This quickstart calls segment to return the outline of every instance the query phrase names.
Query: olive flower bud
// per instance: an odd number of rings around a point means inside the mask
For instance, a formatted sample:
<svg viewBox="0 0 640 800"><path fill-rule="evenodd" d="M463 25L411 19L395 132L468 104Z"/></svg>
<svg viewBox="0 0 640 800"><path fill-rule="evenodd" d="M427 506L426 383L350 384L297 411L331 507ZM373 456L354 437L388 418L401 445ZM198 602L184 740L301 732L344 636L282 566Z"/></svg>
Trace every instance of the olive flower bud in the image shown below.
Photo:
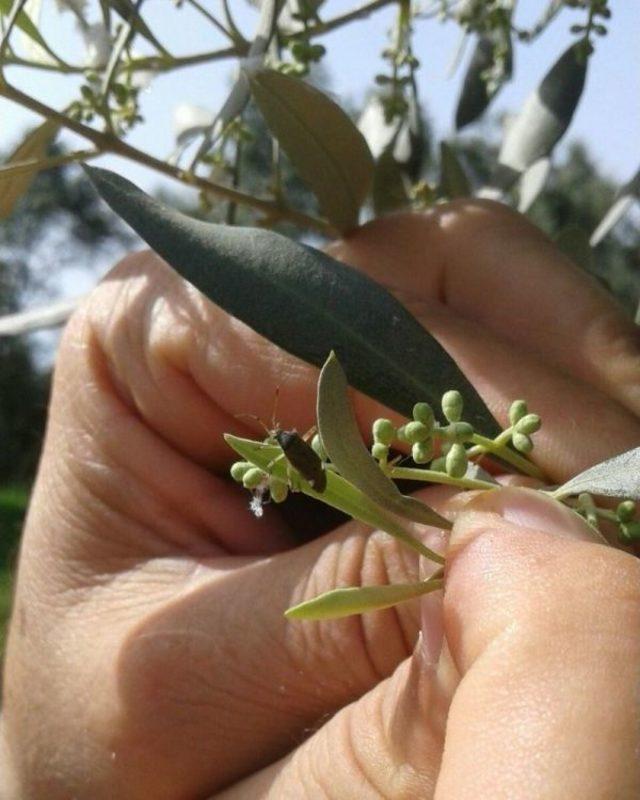
<svg viewBox="0 0 640 800"><path fill-rule="evenodd" d="M392 443L396 436L396 430L390 420L381 418L373 422L372 431L375 442L388 446Z"/></svg>
<svg viewBox="0 0 640 800"><path fill-rule="evenodd" d="M512 442L515 449L523 454L527 454L531 452L533 448L533 443L529 436L523 433L515 432L512 437Z"/></svg>
<svg viewBox="0 0 640 800"><path fill-rule="evenodd" d="M442 397L442 410L446 418L450 422L457 422L461 419L463 408L463 398L459 391L455 390L448 390Z"/></svg>
<svg viewBox="0 0 640 800"><path fill-rule="evenodd" d="M413 459L416 464L426 464L432 459L434 451L433 446L433 441L431 439L413 444L411 454Z"/></svg>
<svg viewBox="0 0 640 800"><path fill-rule="evenodd" d="M248 462L244 461L237 461L232 464L230 470L231 477L238 482L242 482L243 479L246 472L252 468L252 464Z"/></svg>
<svg viewBox="0 0 640 800"><path fill-rule="evenodd" d="M528 435L535 433L541 428L541 420L538 414L530 413L521 418L514 426L516 432Z"/></svg>
<svg viewBox="0 0 640 800"><path fill-rule="evenodd" d="M526 401L519 399L521 400L515 400L511 405L509 411L509 421L512 426L521 420L527 413L528 409Z"/></svg>
<svg viewBox="0 0 640 800"><path fill-rule="evenodd" d="M429 429L421 422L417 421L407 423L404 427L404 435L407 441L412 444L425 441L429 437L430 433Z"/></svg>
<svg viewBox="0 0 640 800"><path fill-rule="evenodd" d="M260 468L252 467L243 474L242 482L245 488L250 489L255 489L264 481L267 476Z"/></svg>
<svg viewBox="0 0 640 800"><path fill-rule="evenodd" d="M435 423L435 419L433 410L429 404L425 402L417 402L413 408L413 418L414 420L422 423L430 432L433 430Z"/></svg>
<svg viewBox="0 0 640 800"><path fill-rule="evenodd" d="M466 451L463 445L459 443L453 444L446 457L445 466L447 474L452 477L457 478L462 478L465 474L467 470L468 460Z"/></svg>

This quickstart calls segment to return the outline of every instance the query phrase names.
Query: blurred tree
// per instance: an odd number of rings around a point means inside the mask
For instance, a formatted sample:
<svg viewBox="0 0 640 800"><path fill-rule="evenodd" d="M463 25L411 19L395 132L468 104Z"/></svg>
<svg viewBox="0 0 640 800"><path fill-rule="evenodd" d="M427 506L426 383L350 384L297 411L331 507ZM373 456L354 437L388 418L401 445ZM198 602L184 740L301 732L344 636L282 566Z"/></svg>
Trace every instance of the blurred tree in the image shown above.
<svg viewBox="0 0 640 800"><path fill-rule="evenodd" d="M51 276L61 266L92 264L95 248L117 241L124 245L133 240L123 225L107 212L78 168L60 167L40 174L9 217L0 221L0 316L21 309L32 295L56 291ZM0 484L30 482L37 460L45 422L49 375L37 367L32 350L24 337L0 337Z"/></svg>
<svg viewBox="0 0 640 800"><path fill-rule="evenodd" d="M640 249L638 245L637 228L629 218L622 220L613 233L606 238L592 252L587 249L588 238L611 205L616 192L616 185L600 172L584 143L574 141L567 148L562 158L558 158L544 191L540 194L527 213L528 217L562 248L612 292L632 316L635 312L640 294ZM459 139L454 146L477 186L483 186L490 182L499 146L491 142L485 131L483 136Z"/></svg>

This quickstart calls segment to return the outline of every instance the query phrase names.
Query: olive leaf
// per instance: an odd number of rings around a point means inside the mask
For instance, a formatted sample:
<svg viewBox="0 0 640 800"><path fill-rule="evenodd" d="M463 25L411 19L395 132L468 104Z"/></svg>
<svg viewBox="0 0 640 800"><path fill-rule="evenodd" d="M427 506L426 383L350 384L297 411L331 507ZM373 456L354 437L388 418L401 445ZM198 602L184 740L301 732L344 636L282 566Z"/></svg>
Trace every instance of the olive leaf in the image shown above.
<svg viewBox="0 0 640 800"><path fill-rule="evenodd" d="M292 607L285 612L285 617L292 619L311 620L335 619L391 607L399 603L419 597L442 588L444 580L436 578L413 583L377 586L351 587L335 589Z"/></svg>
<svg viewBox="0 0 640 800"><path fill-rule="evenodd" d="M359 210L371 186L373 175L373 160L365 139L346 113L324 93L299 79L270 70L263 69L248 73L252 94L271 132L278 141L300 176L317 197L321 211L339 231L348 231L358 224Z"/></svg>
<svg viewBox="0 0 640 800"><path fill-rule="evenodd" d="M51 52L46 42L40 33L37 27L28 14L22 9L17 16L15 24L25 34L48 52ZM10 14L14 4L14 0L0 0L0 16L7 16Z"/></svg>
<svg viewBox="0 0 640 800"><path fill-rule="evenodd" d="M440 165L440 180L438 189L440 195L450 199L461 197L469 197L472 193L471 185L464 169L455 152L446 142L442 141L440 145L441 162Z"/></svg>
<svg viewBox="0 0 640 800"><path fill-rule="evenodd" d="M591 494L629 499L640 500L640 446L591 467L572 478L553 492L554 497L561 498L586 492Z"/></svg>
<svg viewBox="0 0 640 800"><path fill-rule="evenodd" d="M455 123L457 131L473 122L481 116L504 83L511 77L513 66L513 53L510 38L502 31L498 31L492 34L481 35L478 39L466 73L456 111ZM502 43L503 39L506 51L501 79L498 84L492 87L488 84L485 75L495 66L496 46ZM497 41L496 36L501 36Z"/></svg>
<svg viewBox="0 0 640 800"><path fill-rule="evenodd" d="M454 387L464 395L470 423L488 436L498 435L500 428L476 391L444 349L392 295L361 272L344 265L319 251L266 230L215 225L191 219L157 202L122 177L106 170L85 167L102 197L176 271L218 305L285 350L310 363L321 367L331 350L336 350L352 386L408 417L416 401L424 400L439 408L441 394Z"/></svg>
<svg viewBox="0 0 640 800"><path fill-rule="evenodd" d="M248 79L244 71L240 71L224 103L209 125L196 156L196 161L206 154L216 142L230 123L242 114L248 103L251 95ZM247 54L248 63L261 65L274 33L278 16L283 6L282 0L264 0L260 7L260 15L255 33Z"/></svg>
<svg viewBox="0 0 640 800"><path fill-rule="evenodd" d="M371 502L366 495L344 478L331 470L326 470L327 484L321 493L314 490L306 480L300 480L300 488L303 493L333 507L373 528L378 529L397 539L421 555L439 564L443 564L443 558L413 536L390 514L384 509ZM284 481L288 480L286 465L277 457L282 455L282 451L279 447L237 437L226 433L224 439L241 457L255 466Z"/></svg>
<svg viewBox="0 0 640 800"><path fill-rule="evenodd" d="M0 220L10 215L19 199L26 193L35 175L39 170L39 164L44 158L51 142L59 130L60 124L54 120L47 120L39 126L31 131L0 168Z"/></svg>
<svg viewBox="0 0 640 800"><path fill-rule="evenodd" d="M376 161L375 165L372 189L372 198L374 211L377 217L406 207L410 204L408 181L401 165L395 160L392 146L384 151Z"/></svg>
<svg viewBox="0 0 640 800"><path fill-rule="evenodd" d="M574 44L567 49L551 68L537 88L525 103L521 111L505 133L498 160L503 169L502 175L513 173L514 179L539 159L548 156L569 126L583 91L587 68L587 60L580 46Z"/></svg>
<svg viewBox="0 0 640 800"><path fill-rule="evenodd" d="M402 495L393 481L384 474L363 443L348 397L347 378L335 354L331 353L321 371L318 383L317 400L317 418L320 437L330 460L343 477L359 489L371 500L389 511L423 524L449 529L452 524L428 506L415 498Z"/></svg>
<svg viewBox="0 0 640 800"><path fill-rule="evenodd" d="M608 210L592 234L590 240L591 247L594 247L602 241L622 218L627 214L630 209L640 198L640 170L638 170L632 179L620 188L612 205Z"/></svg>
<svg viewBox="0 0 640 800"><path fill-rule="evenodd" d="M551 169L551 160L547 157L543 157L535 162L525 170L520 179L519 186L519 194L518 211L523 214L528 211L544 188L547 182Z"/></svg>
<svg viewBox="0 0 640 800"><path fill-rule="evenodd" d="M136 3L131 0L106 0L108 5L127 23L131 23L132 27L136 31L151 44L158 48L162 54L168 52L157 39L141 17Z"/></svg>

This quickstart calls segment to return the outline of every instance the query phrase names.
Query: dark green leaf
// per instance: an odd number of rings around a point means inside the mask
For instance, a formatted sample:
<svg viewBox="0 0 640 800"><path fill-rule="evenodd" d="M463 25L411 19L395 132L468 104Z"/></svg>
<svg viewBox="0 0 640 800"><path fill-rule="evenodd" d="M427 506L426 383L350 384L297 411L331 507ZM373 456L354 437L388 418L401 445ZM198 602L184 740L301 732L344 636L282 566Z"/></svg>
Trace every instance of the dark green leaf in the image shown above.
<svg viewBox="0 0 640 800"><path fill-rule="evenodd" d="M507 54L505 60L503 78L500 85L490 90L485 79L485 73L493 67L495 60L496 34L492 35L483 35L479 37L466 73L457 107L455 123L457 131L473 122L481 116L504 83L512 76L512 48L510 39L506 42ZM501 31L497 34L503 35Z"/></svg>
<svg viewBox="0 0 640 800"><path fill-rule="evenodd" d="M312 599L299 604L287 610L285 616L292 619L311 620L334 619L388 608L402 602L414 599L442 588L444 582L440 579L436 579L407 584L340 588L330 591Z"/></svg>
<svg viewBox="0 0 640 800"><path fill-rule="evenodd" d="M593 466L571 479L554 491L554 496L560 498L585 492L590 494L640 500L640 446L618 455L608 460Z"/></svg>
<svg viewBox="0 0 640 800"><path fill-rule="evenodd" d="M265 230L221 226L195 221L160 204L122 177L103 169L85 168L106 201L164 259L211 300L279 346L310 363L321 367L331 350L335 350L352 386L409 417L414 403L423 399L439 409L441 394L451 387L462 392L471 423L486 435L496 436L500 429L480 397L445 350L391 294L361 273L314 249Z"/></svg>
<svg viewBox="0 0 640 800"><path fill-rule="evenodd" d="M563 54L552 67L536 90L527 100L521 111L506 132L499 156L500 164L521 173L539 159L549 155L569 126L583 91L586 76L587 62L578 46L572 45Z"/></svg>
<svg viewBox="0 0 640 800"><path fill-rule="evenodd" d="M411 203L407 188L407 179L401 166L394 157L392 147L386 149L376 161L373 181L372 194L374 213L378 216L406 207Z"/></svg>
<svg viewBox="0 0 640 800"><path fill-rule="evenodd" d="M336 356L332 353L322 368L318 384L317 401L317 417L320 436L329 458L342 476L360 490L371 500L389 511L425 525L449 529L452 524L425 504L412 497L402 495L393 481L384 474L363 443L348 397L348 386L346 376Z"/></svg>
<svg viewBox="0 0 640 800"><path fill-rule="evenodd" d="M373 175L373 159L363 136L345 112L332 100L320 91L300 80L271 70L262 70L249 73L252 94L270 130L290 159L299 175L316 195L322 212L339 231L347 231L357 226L359 210L370 188Z"/></svg>
<svg viewBox="0 0 640 800"><path fill-rule="evenodd" d="M446 142L442 141L440 145L441 161L441 173L439 187L439 194L444 197L451 199L459 197L469 197L473 193L467 176L455 152Z"/></svg>

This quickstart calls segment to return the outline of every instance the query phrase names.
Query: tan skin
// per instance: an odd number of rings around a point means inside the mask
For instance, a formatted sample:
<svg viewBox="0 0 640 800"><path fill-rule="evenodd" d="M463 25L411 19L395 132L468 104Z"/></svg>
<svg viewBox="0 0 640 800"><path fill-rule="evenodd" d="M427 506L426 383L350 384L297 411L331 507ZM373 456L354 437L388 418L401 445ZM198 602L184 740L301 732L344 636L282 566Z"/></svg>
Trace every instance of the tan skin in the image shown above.
<svg viewBox="0 0 640 800"><path fill-rule="evenodd" d="M300 547L279 509L270 507L261 521L247 513L247 496L225 477L233 456L222 441L222 432L259 433L259 425L234 415L247 412L269 420L276 386L280 386L279 420L302 431L312 422L317 371L288 356L200 297L154 256L144 252L127 258L110 273L70 322L60 349L45 450L25 531L5 672L2 725L4 794L7 798L165 800L219 798L330 799L625 798L639 797L640 568L634 555L595 542L577 517L523 490L505 489L477 499L459 513L448 549L445 597L425 600L421 623L419 603L334 623L285 622L285 607L335 586L415 579L420 565L389 538L350 522ZM467 201L439 207L429 215L388 218L367 226L331 251L389 287L453 354L502 424L509 401L522 395L545 422L534 454L553 482L640 442L640 346L636 330L612 301L520 217L493 204ZM424 496L448 514L463 504L437 487ZM385 410L357 395L357 413L364 426ZM430 540L445 550L444 535L431 531Z"/></svg>

